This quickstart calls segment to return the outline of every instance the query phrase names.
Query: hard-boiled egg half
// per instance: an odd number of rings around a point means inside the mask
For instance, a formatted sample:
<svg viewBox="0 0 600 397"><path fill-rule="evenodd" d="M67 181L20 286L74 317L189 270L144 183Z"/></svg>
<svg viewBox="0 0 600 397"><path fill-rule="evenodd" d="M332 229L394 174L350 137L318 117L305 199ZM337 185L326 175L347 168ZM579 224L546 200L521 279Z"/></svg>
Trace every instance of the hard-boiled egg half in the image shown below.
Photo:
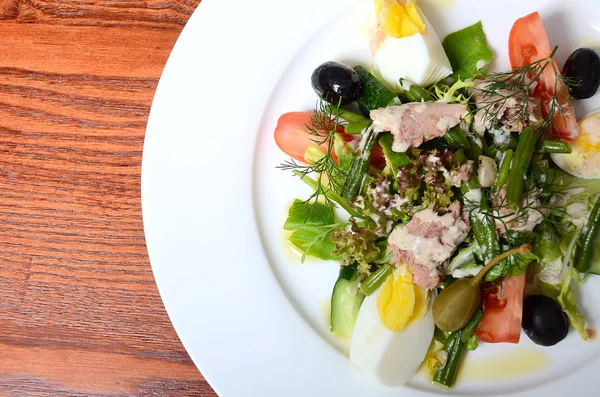
<svg viewBox="0 0 600 397"><path fill-rule="evenodd" d="M435 83L451 74L452 68L436 32L413 0L374 0L375 27L371 39L371 51L380 74L387 84L393 87L398 87L400 78L410 80L422 86L427 86Z"/></svg>
<svg viewBox="0 0 600 397"><path fill-rule="evenodd" d="M568 154L552 154L553 161L561 168L565 171L575 176L582 178L600 178L600 113L595 113L579 121L580 134L575 140L571 141L572 149L572 153Z"/></svg>
<svg viewBox="0 0 600 397"><path fill-rule="evenodd" d="M434 333L434 323L430 301L430 292L422 287L413 285L411 272L404 266L398 268L375 293L365 298L360 309L351 338L349 355L351 362L367 372L372 373L380 383L389 387L401 386L410 379L425 358Z"/></svg>

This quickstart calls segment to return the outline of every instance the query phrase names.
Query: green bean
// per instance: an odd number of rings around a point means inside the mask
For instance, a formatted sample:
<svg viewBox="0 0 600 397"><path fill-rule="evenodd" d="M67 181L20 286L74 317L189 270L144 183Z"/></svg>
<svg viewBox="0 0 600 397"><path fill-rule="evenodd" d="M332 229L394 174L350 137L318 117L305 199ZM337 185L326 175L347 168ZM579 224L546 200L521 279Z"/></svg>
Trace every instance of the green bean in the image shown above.
<svg viewBox="0 0 600 397"><path fill-rule="evenodd" d="M346 200L334 192L332 189L328 189L325 194L329 199L333 201L339 205L352 216L363 220L364 216L355 211L351 208ZM307 175L294 169L293 173L303 181L307 185L314 190L318 188L318 182ZM373 220L369 218L365 219L372 224Z"/></svg>
<svg viewBox="0 0 600 397"><path fill-rule="evenodd" d="M347 123L344 127L345 133L350 134L360 134L367 128L372 124L372 120L354 112L341 108L331 105L327 105L326 110L334 116L336 116L346 121Z"/></svg>
<svg viewBox="0 0 600 397"><path fill-rule="evenodd" d="M544 140L540 140L536 146L536 151L540 153L555 153L568 154L572 153L572 147L570 143L563 141Z"/></svg>
<svg viewBox="0 0 600 397"><path fill-rule="evenodd" d="M478 208L472 209L469 214L474 237L481 250L482 255L485 262L488 262L498 255L500 250L496 228L494 223L490 216L485 214L489 209L489 204L483 197ZM473 190L480 189L479 185L475 177L472 177L468 183L464 185L462 189L464 198L469 191ZM475 205L478 203L471 203L471 205Z"/></svg>
<svg viewBox="0 0 600 397"><path fill-rule="evenodd" d="M465 149L469 149L471 145L463 133L459 126L455 126L447 132L444 136L444 138L449 145L454 148Z"/></svg>
<svg viewBox="0 0 600 397"><path fill-rule="evenodd" d="M583 273L587 273L591 269L592 261L594 254L594 246L600 230L600 199L598 199L587 221L585 230L580 238L576 252L574 261L576 270Z"/></svg>
<svg viewBox="0 0 600 397"><path fill-rule="evenodd" d="M516 138L511 134L509 140L509 147L512 149L516 149L516 148L518 145L518 139Z"/></svg>
<svg viewBox="0 0 600 397"><path fill-rule="evenodd" d="M366 131L362 139L365 140L362 152L358 154L358 156L353 159L350 165L345 183L342 189L342 198L349 199L356 197L360 192L370 164L370 160L377 141L378 134L371 129Z"/></svg>
<svg viewBox="0 0 600 397"><path fill-rule="evenodd" d="M337 116L342 119L350 123L355 123L362 122L370 120L369 119L357 113L335 106L331 105L327 105L326 108L327 112L331 112L333 116Z"/></svg>
<svg viewBox="0 0 600 397"><path fill-rule="evenodd" d="M404 97L410 102L422 102L433 101L433 98L430 93L420 86L414 83L410 85L409 90L403 90ZM400 79L401 86L405 85L404 84L404 79Z"/></svg>
<svg viewBox="0 0 600 397"><path fill-rule="evenodd" d="M369 275L365 280L361 282L360 287L361 292L366 296L369 296L375 292L387 279L391 275L393 271L393 267L389 264L385 264L378 269L374 272Z"/></svg>
<svg viewBox="0 0 600 397"><path fill-rule="evenodd" d="M481 310L479 310L470 322L462 330L451 333L446 342L445 349L448 354L446 365L435 372L433 379L434 382L447 387L452 387L455 381L462 358L466 349L467 342L473 334L474 331L478 326L482 318L483 314Z"/></svg>
<svg viewBox="0 0 600 397"><path fill-rule="evenodd" d="M512 160L514 155L514 150L510 149L505 152L505 153L499 170L497 176L496 182L494 186L494 190L498 190L505 185L508 180Z"/></svg>
<svg viewBox="0 0 600 397"><path fill-rule="evenodd" d="M444 343L447 341L449 334L449 333L443 331L436 326L434 332L434 336L439 342Z"/></svg>
<svg viewBox="0 0 600 397"><path fill-rule="evenodd" d="M345 133L355 135L361 134L372 124L372 120L367 119L363 121L353 122L348 123L344 126L345 132Z"/></svg>
<svg viewBox="0 0 600 397"><path fill-rule="evenodd" d="M509 134L507 139L501 143L497 143L496 141L493 141L494 146L498 148L499 150L504 151L511 149L515 150L518 144L518 139L516 138L511 134Z"/></svg>
<svg viewBox="0 0 600 397"><path fill-rule="evenodd" d="M487 216L476 213L474 210L470 217L474 236L478 244L481 248L485 260L488 261L497 256L500 250L497 233L494 222Z"/></svg>
<svg viewBox="0 0 600 397"><path fill-rule="evenodd" d="M454 155L454 159L453 164L463 165L464 164L467 162L467 159L463 151L464 150L458 149L460 150L455 151Z"/></svg>
<svg viewBox="0 0 600 397"><path fill-rule="evenodd" d="M438 370L434 373L433 382L447 387L451 387L454 384L459 365L466 348L466 343L461 341L461 331L456 331L449 335L446 344L445 349L448 354L447 361L444 367Z"/></svg>
<svg viewBox="0 0 600 397"><path fill-rule="evenodd" d="M522 197L524 182L526 175L535 147L538 138L538 134L533 128L527 127L522 131L519 141L511 166L508 181L508 186L507 201L509 208L514 209L520 208Z"/></svg>
<svg viewBox="0 0 600 397"><path fill-rule="evenodd" d="M482 141L483 151L485 155L493 159L496 158L496 157L498 153L498 147L497 149L494 145L490 146L486 143L486 141L482 139Z"/></svg>
<svg viewBox="0 0 600 397"><path fill-rule="evenodd" d="M483 311L479 309L471 321L465 326L461 332L461 339L463 342L467 342L474 334L475 331L479 325L483 317Z"/></svg>
<svg viewBox="0 0 600 397"><path fill-rule="evenodd" d="M467 136L467 140L469 143L469 148L464 151L469 159L469 160L473 160L477 165L479 157L479 156L483 154L482 147L478 145L482 143L482 139L476 141L475 137L471 136Z"/></svg>

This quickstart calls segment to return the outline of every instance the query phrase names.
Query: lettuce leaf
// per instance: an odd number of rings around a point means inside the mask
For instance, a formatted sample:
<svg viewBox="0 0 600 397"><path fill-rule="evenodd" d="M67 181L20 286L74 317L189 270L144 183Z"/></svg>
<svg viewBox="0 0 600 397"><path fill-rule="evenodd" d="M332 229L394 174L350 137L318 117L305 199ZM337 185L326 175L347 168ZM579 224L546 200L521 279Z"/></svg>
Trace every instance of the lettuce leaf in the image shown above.
<svg viewBox="0 0 600 397"><path fill-rule="evenodd" d="M484 278L485 281L493 281L503 277L514 276L522 274L527 268L532 261L539 261L538 256L533 252L526 255L516 254L502 261L487 272Z"/></svg>
<svg viewBox="0 0 600 397"><path fill-rule="evenodd" d="M572 327L576 329L582 339L587 341L588 335L585 329L585 316L579 311L577 303L576 296L572 287L571 282L573 271L571 271L567 276L564 284L553 285L545 283L540 283L540 289L541 293L557 301L561 306L567 316Z"/></svg>
<svg viewBox="0 0 600 397"><path fill-rule="evenodd" d="M477 349L479 345L478 343L478 339L477 335L473 335L467 340L466 350L468 350L472 351Z"/></svg>
<svg viewBox="0 0 600 397"><path fill-rule="evenodd" d="M303 263L307 255L308 255L325 260L338 260L341 258L331 253L336 250L336 245L331 238L331 232L339 225L306 225L295 230L289 238L289 241L297 248L303 252L301 260Z"/></svg>
<svg viewBox="0 0 600 397"><path fill-rule="evenodd" d="M337 247L335 242L331 238L331 233L334 229L345 226L335 221L335 216L332 208L320 203L307 203L296 199L289 210L287 219L284 225L284 229L292 232L288 239L293 245L303 253L301 260L303 263L307 255L326 260L340 260L339 256L333 254Z"/></svg>
<svg viewBox="0 0 600 397"><path fill-rule="evenodd" d="M335 216L331 208L319 203L307 203L300 200L296 199L290 208L288 213L288 217L284 224L284 230L295 230L305 226L335 224Z"/></svg>
<svg viewBox="0 0 600 397"><path fill-rule="evenodd" d="M444 40L442 44L453 68L455 78L463 80L471 78L486 72L494 55L488 45L481 21L459 31L449 34Z"/></svg>
<svg viewBox="0 0 600 397"><path fill-rule="evenodd" d="M398 168L405 166L411 163L411 159L404 153L399 153L392 150L394 138L391 133L383 133L379 139L379 143L382 148L386 162L392 171L394 177L397 177L398 172Z"/></svg>
<svg viewBox="0 0 600 397"><path fill-rule="evenodd" d="M574 269L573 264L572 253L579 236L578 231L571 234L569 244L562 258L562 269L565 273L562 280L555 284L540 282L540 289L541 293L550 297L558 302L567 316L571 325L576 329L583 340L588 340L588 335L585 328L585 316L579 310L577 304L576 296L573 289L573 284L582 282L578 272Z"/></svg>
<svg viewBox="0 0 600 397"><path fill-rule="evenodd" d="M551 168L547 170L548 187L552 189L552 191L557 192L559 196L565 204L578 203L583 203L590 204L590 208L594 204L589 201L600 193L600 179L582 179L571 175L559 168Z"/></svg>
<svg viewBox="0 0 600 397"><path fill-rule="evenodd" d="M564 251L562 250L560 245L558 239L549 233L545 233L543 227L540 234L538 234L533 245L533 252L538 258L540 263L543 264L551 262L560 258L564 255Z"/></svg>

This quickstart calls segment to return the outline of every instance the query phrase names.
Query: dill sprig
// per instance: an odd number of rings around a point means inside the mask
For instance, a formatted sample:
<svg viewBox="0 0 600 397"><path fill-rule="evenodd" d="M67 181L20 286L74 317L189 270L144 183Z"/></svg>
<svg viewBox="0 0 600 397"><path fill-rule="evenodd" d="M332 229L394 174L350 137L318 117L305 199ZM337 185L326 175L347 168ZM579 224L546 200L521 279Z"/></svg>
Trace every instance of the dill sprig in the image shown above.
<svg viewBox="0 0 600 397"><path fill-rule="evenodd" d="M538 80L549 67L555 75L553 95L548 99L549 105L548 112L537 127L543 131L552 131L557 116L561 117L566 124L568 105L573 105L573 101L569 94L569 88L576 85L571 79L563 77L554 59L558 47L555 47L549 56L517 69L510 72L493 73L482 76L487 83L472 89L483 96L483 106L478 109L484 111L485 121L498 122L503 116L508 122L527 121L530 115L529 100L538 84ZM510 114L506 114L505 109L508 102L513 100L516 104L512 107L517 110Z"/></svg>
<svg viewBox="0 0 600 397"><path fill-rule="evenodd" d="M326 151L323 156L307 165L300 164L293 159L286 160L276 168L288 171L294 171L302 178L315 174L316 187L311 195L301 205L308 206L308 216L324 219L326 215L321 213L321 206L311 205L318 202L325 204L329 211L333 211L337 206L335 202L327 196L329 192L340 193L344 184L346 174L338 165L333 156L335 139L338 127L342 124L339 117L340 103L333 106L319 99L313 113L310 123L306 126L306 132L310 135L310 139L317 146L326 146Z"/></svg>

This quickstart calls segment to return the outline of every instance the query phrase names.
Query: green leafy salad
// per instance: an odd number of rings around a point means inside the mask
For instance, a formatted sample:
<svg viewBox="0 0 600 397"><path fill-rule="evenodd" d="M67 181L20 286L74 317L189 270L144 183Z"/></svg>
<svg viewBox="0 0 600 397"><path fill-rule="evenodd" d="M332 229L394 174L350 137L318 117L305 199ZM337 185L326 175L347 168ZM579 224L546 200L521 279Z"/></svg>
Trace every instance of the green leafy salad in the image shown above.
<svg viewBox="0 0 600 397"><path fill-rule="evenodd" d="M304 262L307 256L340 263L339 277L332 287L330 329L336 335L349 338L349 359L384 385L392 387L403 384L424 364L434 384L453 387L461 361L468 350L475 350L483 343L519 343L522 332L539 346L552 346L562 341L572 328L584 341L594 336L578 306L580 285L600 271L599 231L600 225L600 163L575 165L572 155L582 147L580 136L592 134L574 116L575 93L596 82L561 73L538 12L516 20L508 42L512 71L489 72L493 59L481 21L439 39L414 1L403 2L374 1L379 14L399 12L397 19L379 18L372 44L373 64L349 66L332 60L315 68L311 82L318 97L314 111L282 114L275 131L276 144L291 158L279 167L310 187L312 195L294 200L283 228ZM421 69L396 61L392 54L413 48L415 35L421 35L428 56ZM584 166L598 171L595 178L580 178ZM536 43L532 52L527 43Z"/></svg>

